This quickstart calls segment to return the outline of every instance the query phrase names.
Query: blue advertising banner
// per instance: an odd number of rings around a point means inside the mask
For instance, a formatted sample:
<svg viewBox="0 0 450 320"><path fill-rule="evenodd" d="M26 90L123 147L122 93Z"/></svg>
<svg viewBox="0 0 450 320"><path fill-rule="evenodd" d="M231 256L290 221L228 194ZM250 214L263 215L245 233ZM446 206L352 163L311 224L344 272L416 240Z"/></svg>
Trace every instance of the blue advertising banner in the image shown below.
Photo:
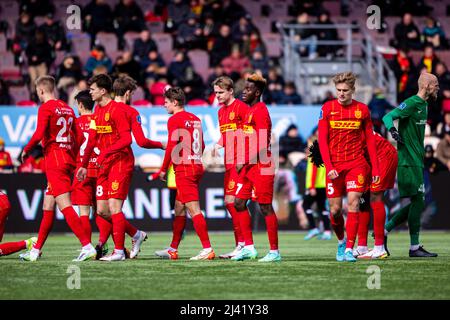
<svg viewBox="0 0 450 320"><path fill-rule="evenodd" d="M4 139L6 148L14 154L18 154L30 139L36 128L38 108L30 107L0 107L0 137ZM291 106L269 107L272 120L273 133L278 137L284 134L287 127L291 124L296 124L302 137L306 140L312 130L317 124L320 111L320 106L305 106ZM166 126L169 116L164 108L157 107L155 108L137 108L141 115L142 125L145 135L150 139L158 141L167 141L167 128ZM185 109L195 114L202 120L205 142L206 146L214 144L219 140L220 134L218 126L217 112L219 108L207 107L192 107ZM140 148L133 142L133 150L135 155L138 156L149 152L147 150ZM159 155L163 155L163 150L152 150L151 152Z"/></svg>

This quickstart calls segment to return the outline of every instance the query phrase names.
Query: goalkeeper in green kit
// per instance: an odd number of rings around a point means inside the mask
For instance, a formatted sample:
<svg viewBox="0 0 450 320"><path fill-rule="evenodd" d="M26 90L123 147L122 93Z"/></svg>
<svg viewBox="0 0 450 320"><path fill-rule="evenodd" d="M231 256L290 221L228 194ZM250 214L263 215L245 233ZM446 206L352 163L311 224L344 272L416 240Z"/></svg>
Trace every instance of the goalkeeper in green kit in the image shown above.
<svg viewBox="0 0 450 320"><path fill-rule="evenodd" d="M397 226L408 220L410 238L410 244L409 257L437 257L437 254L428 252L419 244L420 222L421 214L425 207L424 194L425 192L423 170L424 164L424 137L425 127L427 120L427 99L436 99L439 89L439 85L436 76L428 73L422 73L419 78L418 82L419 90L417 94L407 99L403 102L395 109L383 117L383 121L393 138L397 141L398 157L398 168L397 172L398 186L401 198L410 198L410 203L397 212L395 214L385 226L385 235ZM393 124L394 119L399 119L398 124L398 131Z"/></svg>

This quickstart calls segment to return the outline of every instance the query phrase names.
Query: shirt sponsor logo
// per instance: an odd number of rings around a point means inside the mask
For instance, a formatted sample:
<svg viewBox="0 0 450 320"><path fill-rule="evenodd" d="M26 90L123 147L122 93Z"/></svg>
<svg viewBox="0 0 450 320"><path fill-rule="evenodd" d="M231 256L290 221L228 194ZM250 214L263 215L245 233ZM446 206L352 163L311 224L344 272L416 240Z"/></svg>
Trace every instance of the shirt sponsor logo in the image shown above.
<svg viewBox="0 0 450 320"><path fill-rule="evenodd" d="M112 133L112 127L110 126L96 126L96 129L97 133L103 134L108 133Z"/></svg>
<svg viewBox="0 0 450 320"><path fill-rule="evenodd" d="M400 110L404 110L407 106L406 103L402 102L398 107Z"/></svg>
<svg viewBox="0 0 450 320"><path fill-rule="evenodd" d="M233 131L237 130L237 125L234 123L228 123L230 124L225 124L220 126L220 130L222 134L223 133L229 131Z"/></svg>
<svg viewBox="0 0 450 320"><path fill-rule="evenodd" d="M423 119L418 122L415 123L418 125L426 125L427 124L427 120L425 119Z"/></svg>
<svg viewBox="0 0 450 320"><path fill-rule="evenodd" d="M353 189L357 189L362 188L362 186L357 184L356 181L347 181L347 188L348 190Z"/></svg>
<svg viewBox="0 0 450 320"><path fill-rule="evenodd" d="M249 125L244 125L243 128L244 133L250 134L253 133L253 126Z"/></svg>
<svg viewBox="0 0 450 320"><path fill-rule="evenodd" d="M361 125L361 121L330 121L330 124L331 128L336 129L359 129Z"/></svg>
<svg viewBox="0 0 450 320"><path fill-rule="evenodd" d="M188 158L188 160L199 160L201 159L201 155L189 155Z"/></svg>

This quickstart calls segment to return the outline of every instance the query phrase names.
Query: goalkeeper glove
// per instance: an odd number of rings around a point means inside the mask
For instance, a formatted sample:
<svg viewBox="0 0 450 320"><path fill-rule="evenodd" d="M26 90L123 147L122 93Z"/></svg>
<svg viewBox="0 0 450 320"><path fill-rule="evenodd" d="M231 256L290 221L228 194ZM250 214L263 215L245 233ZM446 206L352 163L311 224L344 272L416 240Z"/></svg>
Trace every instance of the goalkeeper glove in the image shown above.
<svg viewBox="0 0 450 320"><path fill-rule="evenodd" d="M404 144L404 142L402 138L399 133L395 127L393 127L388 131L390 132L392 137L397 143Z"/></svg>

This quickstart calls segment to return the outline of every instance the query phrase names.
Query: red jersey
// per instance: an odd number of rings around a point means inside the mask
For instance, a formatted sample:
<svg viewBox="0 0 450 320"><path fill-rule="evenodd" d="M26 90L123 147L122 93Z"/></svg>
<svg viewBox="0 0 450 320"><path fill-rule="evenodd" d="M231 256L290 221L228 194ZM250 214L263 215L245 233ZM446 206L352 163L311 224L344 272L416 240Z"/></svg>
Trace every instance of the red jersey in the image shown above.
<svg viewBox="0 0 450 320"><path fill-rule="evenodd" d="M9 153L5 151L0 151L0 169L6 167L11 167L12 165L12 163L11 158Z"/></svg>
<svg viewBox="0 0 450 320"><path fill-rule="evenodd" d="M75 165L75 152L74 148L75 138L73 124L75 117L74 110L61 100L49 100L41 105L38 112L37 127L35 132L27 145L25 146L24 151L29 154L34 147L42 140L42 143L44 156L47 166L58 166L63 163L70 163Z"/></svg>
<svg viewBox="0 0 450 320"><path fill-rule="evenodd" d="M243 123L245 119L247 113L249 109L249 106L243 102L237 99L235 99L231 104L227 106L223 105L218 112L219 125L221 134L221 138L219 144L223 146L225 151L224 162L225 160L225 167L227 170L235 165L237 161L237 140L239 131L243 129ZM231 142L227 141L227 137L232 138Z"/></svg>
<svg viewBox="0 0 450 320"><path fill-rule="evenodd" d="M169 119L167 124L168 132L168 142L163 163L161 169L161 171L167 172L171 162L173 163L175 174L193 175L203 171L203 167L201 158L205 147L203 139L201 120L193 114L185 111L182 111L172 115Z"/></svg>
<svg viewBox="0 0 450 320"><path fill-rule="evenodd" d="M75 120L75 129L76 141L78 148L77 156L76 159L77 167L81 166L85 152L89 139L89 130L91 122L94 117L92 113L88 115L83 115L79 117ZM87 177L97 177L98 171L97 158L99 154L99 149L94 149L89 160Z"/></svg>
<svg viewBox="0 0 450 320"><path fill-rule="evenodd" d="M89 137L88 145L86 148L85 156L82 161L82 167L87 168L89 159L95 146L99 149L101 158L110 160L118 158L122 159L133 157L131 146L131 139L130 128L126 114L121 106L116 102L112 100L105 106L96 105L93 119L90 124ZM101 154L107 150L108 150L109 154Z"/></svg>
<svg viewBox="0 0 450 320"><path fill-rule="evenodd" d="M375 139L373 135L373 130L369 108L364 104L353 99L351 104L344 106L339 103L337 99L325 102L322 108L319 120L319 144L321 153L328 173L333 168L333 164L340 162L347 162L361 159L364 155L365 142L360 137L364 134L367 145L370 158L373 165L374 175L378 175L378 163L376 159L376 154Z"/></svg>
<svg viewBox="0 0 450 320"><path fill-rule="evenodd" d="M243 124L243 129L245 141L245 163L249 163L251 161L257 160L258 163L269 164L271 156L271 132L272 124L269 112L267 107L264 102L259 102L249 108ZM267 148L267 154L266 152L267 159L261 158L261 151Z"/></svg>
<svg viewBox="0 0 450 320"><path fill-rule="evenodd" d="M0 212L7 210L9 210L11 206L7 196L6 194L0 191Z"/></svg>
<svg viewBox="0 0 450 320"><path fill-rule="evenodd" d="M379 163L383 160L385 159L392 158L392 154L398 153L396 149L388 140L384 138L378 133L374 131L373 130L373 135L375 139L376 144L377 156ZM369 161L368 153L366 148L365 152L365 156L368 161Z"/></svg>

